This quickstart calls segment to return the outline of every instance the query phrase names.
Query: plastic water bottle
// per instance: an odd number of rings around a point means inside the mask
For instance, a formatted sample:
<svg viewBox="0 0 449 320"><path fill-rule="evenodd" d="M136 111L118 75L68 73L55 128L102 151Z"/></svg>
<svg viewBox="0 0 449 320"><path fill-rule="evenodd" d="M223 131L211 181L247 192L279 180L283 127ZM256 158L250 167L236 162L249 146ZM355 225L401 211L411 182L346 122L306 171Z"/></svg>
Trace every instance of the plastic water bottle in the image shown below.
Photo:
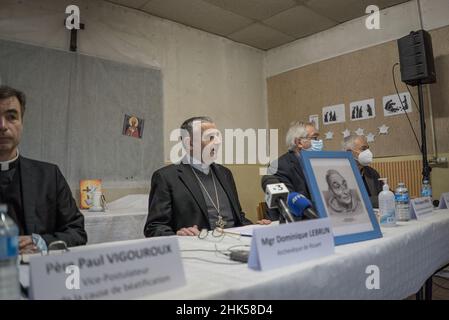
<svg viewBox="0 0 449 320"><path fill-rule="evenodd" d="M379 214L380 218L379 221L381 226L387 227L391 227L396 226L395 205L395 195L389 189L386 178L378 179L384 181L383 191L379 193L378 199L379 207Z"/></svg>
<svg viewBox="0 0 449 320"><path fill-rule="evenodd" d="M7 205L0 205L0 285L0 300L5 300L20 299L20 289L18 263L18 229L15 223L7 214Z"/></svg>
<svg viewBox="0 0 449 320"><path fill-rule="evenodd" d="M397 187L395 191L395 202L396 214L397 220L402 221L409 221L410 219L410 202L408 190L403 182L400 182Z"/></svg>
<svg viewBox="0 0 449 320"><path fill-rule="evenodd" d="M421 191L421 197L428 197L432 198L432 189L429 180L425 179L422 184Z"/></svg>

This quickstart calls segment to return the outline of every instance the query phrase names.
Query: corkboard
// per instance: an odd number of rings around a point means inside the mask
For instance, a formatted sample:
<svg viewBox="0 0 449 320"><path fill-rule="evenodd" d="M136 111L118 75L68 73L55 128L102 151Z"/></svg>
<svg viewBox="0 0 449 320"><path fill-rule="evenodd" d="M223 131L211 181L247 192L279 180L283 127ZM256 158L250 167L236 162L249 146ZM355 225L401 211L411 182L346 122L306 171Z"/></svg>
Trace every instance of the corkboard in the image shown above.
<svg viewBox="0 0 449 320"><path fill-rule="evenodd" d="M279 128L279 151L286 150L284 138L290 123L295 120L308 121L309 115L316 114L320 115L320 131L323 138L325 133L331 130L334 134L333 140L325 140L325 150L340 150L343 137L342 131L349 129L352 135L359 127L365 129L365 133L379 134L378 127L384 124L390 128L388 135L376 135L375 140L370 146L376 157L414 155L420 152L405 115L383 117L382 98L396 93L392 78L392 65L399 61L396 40L386 43L337 57L280 74L267 79L268 109L269 128ZM438 152L449 152L449 27L431 32L439 84L430 84ZM376 117L368 120L350 121L349 103L370 98L375 98ZM346 107L346 123L323 125L322 112L323 107L343 103ZM427 115L428 152L433 153L428 112L428 94L426 86L424 90ZM420 140L420 132L419 115L415 107L409 117ZM407 92L406 86L400 81L400 69L396 67L396 76L399 92ZM411 88L413 96L418 103L417 89Z"/></svg>

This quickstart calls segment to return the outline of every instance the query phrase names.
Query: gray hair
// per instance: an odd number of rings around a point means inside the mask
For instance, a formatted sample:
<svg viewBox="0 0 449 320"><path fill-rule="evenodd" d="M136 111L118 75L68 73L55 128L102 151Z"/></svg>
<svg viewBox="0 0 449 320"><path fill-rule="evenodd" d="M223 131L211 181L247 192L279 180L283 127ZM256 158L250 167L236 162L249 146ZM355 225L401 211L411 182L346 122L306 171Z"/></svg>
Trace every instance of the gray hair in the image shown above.
<svg viewBox="0 0 449 320"><path fill-rule="evenodd" d="M23 120L24 112L25 114L26 101L26 97L24 93L14 88L5 85L1 85L0 88L0 101L3 100L14 97L16 97L19 102L21 109L21 117Z"/></svg>
<svg viewBox="0 0 449 320"><path fill-rule="evenodd" d="M358 139L362 139L364 142L366 139L367 138L363 136L351 135L352 136L345 137L343 141L342 146L343 151L348 151L353 150L355 145L355 141Z"/></svg>
<svg viewBox="0 0 449 320"><path fill-rule="evenodd" d="M182 139L188 136L192 137L193 135L193 124L195 121L199 121L202 123L214 123L214 122L211 117L205 116L197 116L188 119L183 122L180 128L181 130L181 139Z"/></svg>
<svg viewBox="0 0 449 320"><path fill-rule="evenodd" d="M331 188L330 180L330 176L335 174L340 176L344 178L337 170L333 169L329 169L326 173L326 174L325 178L329 188Z"/></svg>
<svg viewBox="0 0 449 320"><path fill-rule="evenodd" d="M302 122L298 121L296 122L292 122L288 131L286 135L286 144L289 150L293 150L296 147L295 140L299 138L306 138L308 134L307 129L308 125L314 127L314 124L310 122Z"/></svg>

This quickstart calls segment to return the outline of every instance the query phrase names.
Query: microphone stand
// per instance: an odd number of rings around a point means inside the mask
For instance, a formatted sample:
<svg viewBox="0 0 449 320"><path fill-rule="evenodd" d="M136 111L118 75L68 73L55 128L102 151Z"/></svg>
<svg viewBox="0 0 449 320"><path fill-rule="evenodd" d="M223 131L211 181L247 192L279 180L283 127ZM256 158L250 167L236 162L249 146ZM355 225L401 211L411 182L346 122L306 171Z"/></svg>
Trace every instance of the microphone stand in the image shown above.
<svg viewBox="0 0 449 320"><path fill-rule="evenodd" d="M423 181L426 180L430 181L430 177L431 167L429 166L428 159L427 147L426 138L426 126L424 110L424 104L422 84L421 81L418 85L419 107L420 116L421 136L421 149L423 165L422 171Z"/></svg>

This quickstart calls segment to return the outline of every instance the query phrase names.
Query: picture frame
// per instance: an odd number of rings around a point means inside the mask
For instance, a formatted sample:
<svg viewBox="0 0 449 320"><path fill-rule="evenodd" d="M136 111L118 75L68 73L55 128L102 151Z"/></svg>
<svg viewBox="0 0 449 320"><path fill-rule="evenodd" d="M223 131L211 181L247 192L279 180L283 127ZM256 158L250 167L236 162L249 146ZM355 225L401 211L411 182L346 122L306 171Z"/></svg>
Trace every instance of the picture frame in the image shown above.
<svg viewBox="0 0 449 320"><path fill-rule="evenodd" d="M314 206L320 217L330 217L333 229L335 245L340 245L379 238L383 237L382 235L379 224L374 212L367 192L358 168L350 152L336 151L322 151L318 152L302 152L300 157L306 179L307 184L309 188Z"/></svg>
<svg viewBox="0 0 449 320"><path fill-rule="evenodd" d="M122 132L123 135L139 139L142 139L144 127L144 119L137 117L137 116L125 114L123 123Z"/></svg>

